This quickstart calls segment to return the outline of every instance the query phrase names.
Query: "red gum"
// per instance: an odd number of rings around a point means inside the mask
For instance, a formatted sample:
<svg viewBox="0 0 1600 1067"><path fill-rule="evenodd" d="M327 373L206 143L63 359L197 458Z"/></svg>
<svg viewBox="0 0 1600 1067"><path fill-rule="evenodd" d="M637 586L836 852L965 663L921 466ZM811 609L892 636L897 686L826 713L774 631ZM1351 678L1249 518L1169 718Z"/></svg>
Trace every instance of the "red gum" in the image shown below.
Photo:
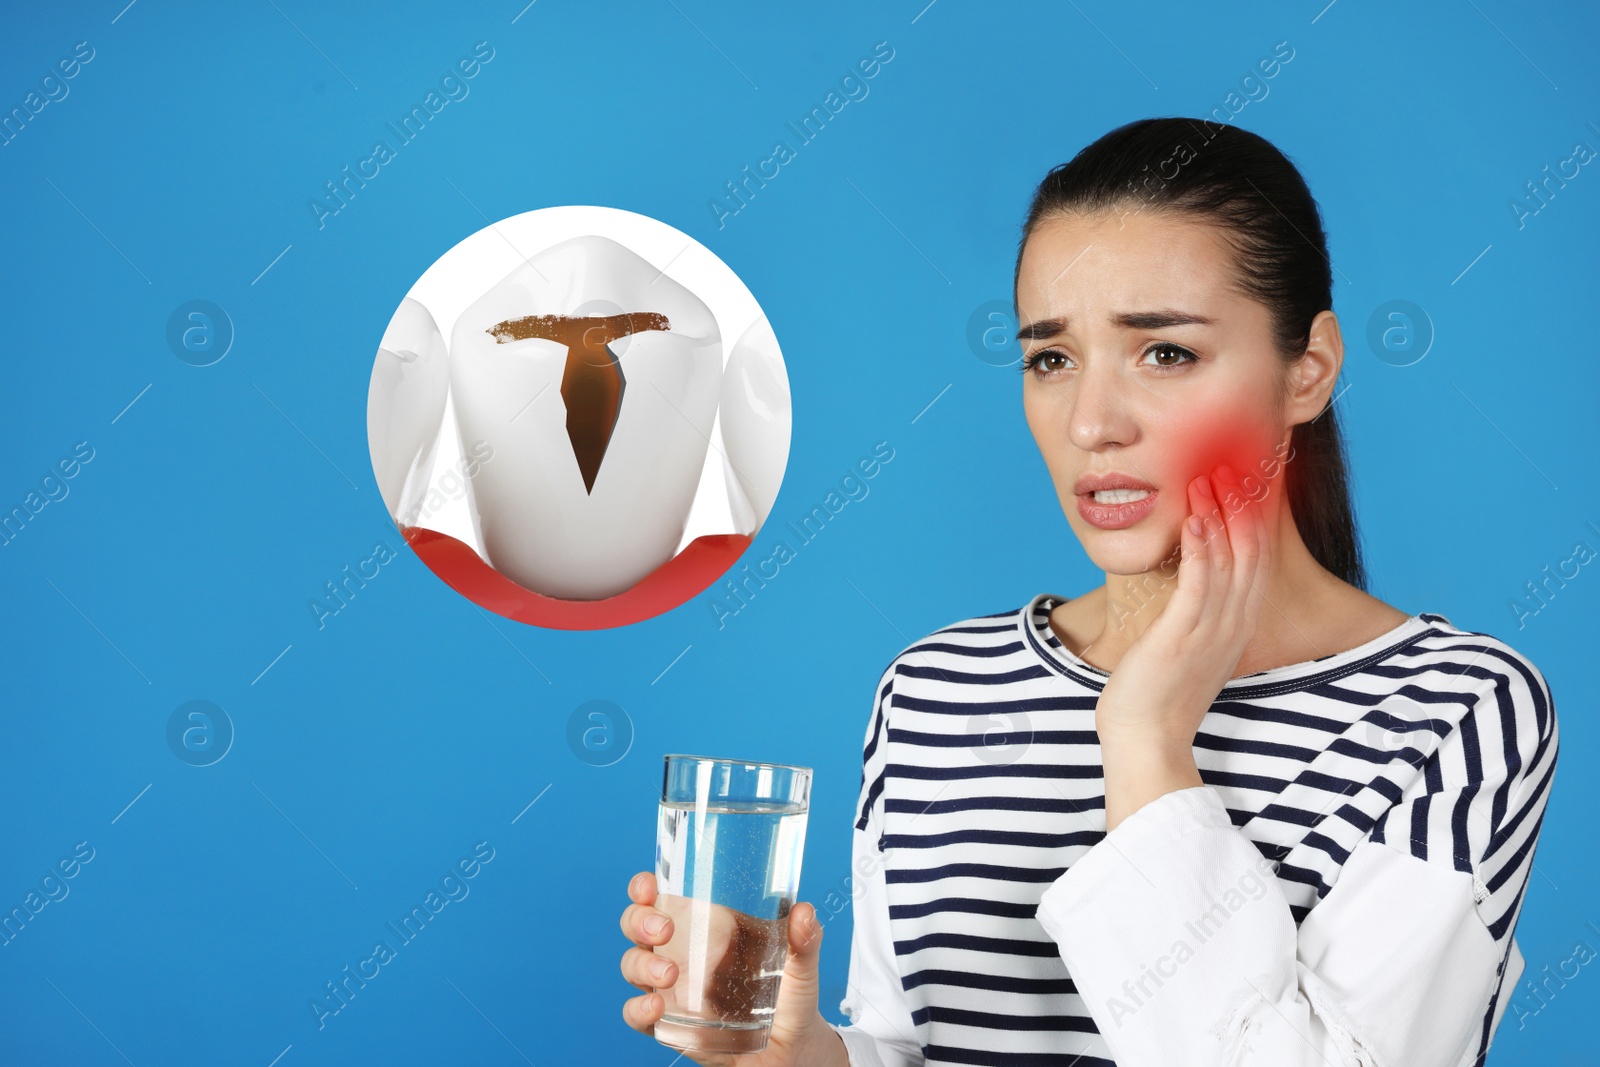
<svg viewBox="0 0 1600 1067"><path fill-rule="evenodd" d="M695 539L679 553L625 592L593 602L544 596L516 584L486 564L470 546L451 536L426 528L406 527L402 534L415 552L439 578L473 603L516 621L552 629L587 630L611 628L645 620L680 605L710 586L735 563L751 542L749 536L734 534L707 535Z"/></svg>

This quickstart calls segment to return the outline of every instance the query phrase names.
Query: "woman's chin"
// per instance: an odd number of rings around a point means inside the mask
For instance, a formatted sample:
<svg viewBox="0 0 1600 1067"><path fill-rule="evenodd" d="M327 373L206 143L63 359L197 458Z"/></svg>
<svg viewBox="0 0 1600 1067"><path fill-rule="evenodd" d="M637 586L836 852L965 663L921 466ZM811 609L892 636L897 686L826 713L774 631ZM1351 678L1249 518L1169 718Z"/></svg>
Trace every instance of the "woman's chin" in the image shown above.
<svg viewBox="0 0 1600 1067"><path fill-rule="evenodd" d="M1080 533L1080 539L1088 556L1097 568L1110 574L1123 575L1137 575L1171 566L1179 543L1178 534L1155 529L1103 530L1090 527Z"/></svg>

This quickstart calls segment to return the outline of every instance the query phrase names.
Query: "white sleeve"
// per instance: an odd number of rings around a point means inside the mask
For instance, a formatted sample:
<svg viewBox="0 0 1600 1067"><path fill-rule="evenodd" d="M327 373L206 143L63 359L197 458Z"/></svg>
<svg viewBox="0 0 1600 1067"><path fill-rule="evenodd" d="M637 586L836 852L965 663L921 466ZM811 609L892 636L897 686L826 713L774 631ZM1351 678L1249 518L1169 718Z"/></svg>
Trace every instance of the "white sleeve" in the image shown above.
<svg viewBox="0 0 1600 1067"><path fill-rule="evenodd" d="M855 891L852 898L853 925L846 994L839 1008L851 1021L850 1026L834 1026L844 1040L852 1067L922 1067L925 1061L896 966L889 919L882 855L877 848L879 825L873 814L865 830L855 829L852 854Z"/></svg>
<svg viewBox="0 0 1600 1067"><path fill-rule="evenodd" d="M1496 654L1501 663L1477 669L1492 688L1451 729L1398 800L1348 855L1331 887L1297 927L1270 863L1232 821L1218 791L1206 785L1163 794L1128 817L1045 890L1036 916L1057 947L1119 1067L1450 1067L1478 1062L1504 1009L1503 983L1514 987L1523 964L1512 939L1554 770L1557 742L1554 707L1541 677L1524 659Z"/></svg>
<svg viewBox="0 0 1600 1067"><path fill-rule="evenodd" d="M882 823L882 790L889 705L893 671L892 663L881 681L864 749L862 778L857 821L852 835L852 909L853 921L846 994L838 1007L852 1022L847 1026L831 1024L844 1041L851 1067L923 1067L924 1058L896 964L889 918L884 853L878 848Z"/></svg>
<svg viewBox="0 0 1600 1067"><path fill-rule="evenodd" d="M1135 812L1051 885L1042 896L1037 918L1056 943L1089 1011L1121 1067L1359 1065L1375 1067L1455 1067L1475 1036L1496 981L1500 953L1475 908L1471 876L1369 841L1354 850L1334 887L1297 929L1268 861L1234 828L1216 790L1202 786L1168 793Z"/></svg>

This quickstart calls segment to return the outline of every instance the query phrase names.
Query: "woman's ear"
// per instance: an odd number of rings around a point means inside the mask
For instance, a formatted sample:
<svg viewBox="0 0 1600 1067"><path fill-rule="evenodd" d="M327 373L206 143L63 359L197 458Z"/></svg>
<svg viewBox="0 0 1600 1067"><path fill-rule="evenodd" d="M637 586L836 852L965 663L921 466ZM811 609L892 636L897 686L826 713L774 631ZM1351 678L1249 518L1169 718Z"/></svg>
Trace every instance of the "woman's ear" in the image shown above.
<svg viewBox="0 0 1600 1067"><path fill-rule="evenodd" d="M1322 414L1332 401L1334 387L1342 365L1344 350L1337 318L1331 310L1323 310L1315 316L1310 328L1305 352L1289 369L1286 420L1292 426L1312 421Z"/></svg>

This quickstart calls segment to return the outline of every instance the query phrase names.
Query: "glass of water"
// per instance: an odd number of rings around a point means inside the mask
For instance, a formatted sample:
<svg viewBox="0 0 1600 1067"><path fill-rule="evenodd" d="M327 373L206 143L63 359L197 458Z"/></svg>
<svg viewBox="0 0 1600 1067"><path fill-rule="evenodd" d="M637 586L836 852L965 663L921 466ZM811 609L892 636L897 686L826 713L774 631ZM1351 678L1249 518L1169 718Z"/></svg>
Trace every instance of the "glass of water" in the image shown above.
<svg viewBox="0 0 1600 1067"><path fill-rule="evenodd" d="M652 1032L659 1042L675 1048L693 1051L744 1053L761 1051L767 1044L788 948L788 917L798 893L812 773L811 768L668 753L665 759L656 848L657 908L673 918L672 938L654 951L678 964L678 977L670 987L658 990L666 1005Z"/></svg>

